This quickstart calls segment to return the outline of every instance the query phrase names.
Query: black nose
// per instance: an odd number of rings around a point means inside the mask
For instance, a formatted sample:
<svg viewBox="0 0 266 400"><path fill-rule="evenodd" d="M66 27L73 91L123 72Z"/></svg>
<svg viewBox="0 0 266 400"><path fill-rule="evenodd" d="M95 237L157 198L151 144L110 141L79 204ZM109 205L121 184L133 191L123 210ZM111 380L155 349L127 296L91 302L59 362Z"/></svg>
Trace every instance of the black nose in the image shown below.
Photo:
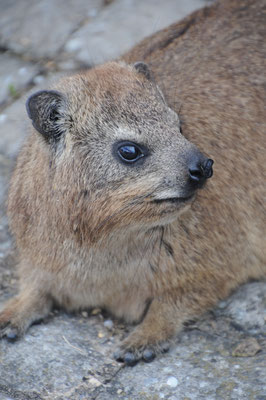
<svg viewBox="0 0 266 400"><path fill-rule="evenodd" d="M200 186L209 178L213 175L212 165L214 163L212 159L207 159L203 158L205 159L199 159L191 161L189 167L189 173L190 181L198 186Z"/></svg>

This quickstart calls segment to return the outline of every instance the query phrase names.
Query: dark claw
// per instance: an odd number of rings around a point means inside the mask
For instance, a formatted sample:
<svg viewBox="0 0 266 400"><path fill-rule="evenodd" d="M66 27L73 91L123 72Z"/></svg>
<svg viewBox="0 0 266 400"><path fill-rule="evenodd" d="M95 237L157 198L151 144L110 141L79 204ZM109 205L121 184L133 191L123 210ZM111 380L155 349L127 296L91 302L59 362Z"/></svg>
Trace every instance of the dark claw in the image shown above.
<svg viewBox="0 0 266 400"><path fill-rule="evenodd" d="M170 348L170 344L167 342L165 342L161 344L161 349L162 353L164 353L168 352Z"/></svg>
<svg viewBox="0 0 266 400"><path fill-rule="evenodd" d="M154 360L155 356L155 352L154 351L150 349L146 349L145 351L144 349L143 356L143 360L148 363Z"/></svg>
<svg viewBox="0 0 266 400"><path fill-rule="evenodd" d="M138 361L136 357L135 357L133 353L129 352L127 352L124 357L124 361L128 366L132 366L136 365Z"/></svg>
<svg viewBox="0 0 266 400"><path fill-rule="evenodd" d="M123 356L123 354L120 349L119 349L115 351L113 355L114 359L119 362L123 362L124 361Z"/></svg>
<svg viewBox="0 0 266 400"><path fill-rule="evenodd" d="M18 333L16 329L11 329L5 334L7 335L5 335L8 341L13 342L18 339Z"/></svg>

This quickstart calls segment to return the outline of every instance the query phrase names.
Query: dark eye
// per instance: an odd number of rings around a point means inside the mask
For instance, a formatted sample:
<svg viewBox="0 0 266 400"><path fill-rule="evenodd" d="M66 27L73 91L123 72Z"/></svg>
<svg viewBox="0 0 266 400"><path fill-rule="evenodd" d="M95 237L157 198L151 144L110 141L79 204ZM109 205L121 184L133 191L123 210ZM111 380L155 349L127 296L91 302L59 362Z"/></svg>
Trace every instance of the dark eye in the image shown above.
<svg viewBox="0 0 266 400"><path fill-rule="evenodd" d="M134 144L136 143L128 142L123 142L125 143L119 145L117 149L118 154L121 160L126 163L133 163L145 155L144 152L139 145Z"/></svg>

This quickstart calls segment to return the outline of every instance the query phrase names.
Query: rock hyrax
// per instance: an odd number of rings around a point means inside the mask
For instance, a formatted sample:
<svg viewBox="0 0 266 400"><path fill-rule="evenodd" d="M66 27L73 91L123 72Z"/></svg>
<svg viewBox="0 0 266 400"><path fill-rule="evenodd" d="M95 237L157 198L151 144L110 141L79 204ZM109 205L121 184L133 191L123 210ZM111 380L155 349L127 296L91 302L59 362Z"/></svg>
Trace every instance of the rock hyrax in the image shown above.
<svg viewBox="0 0 266 400"><path fill-rule="evenodd" d="M252 9L231 12L238 2L232 1L194 14L191 18L173 26L141 44L125 57L125 61L108 63L72 77L64 78L51 90L34 93L27 101L27 110L34 127L19 156L10 187L8 209L11 229L15 237L20 256L20 293L7 304L0 316L1 335L11 339L23 334L30 324L48 314L55 302L69 310L99 306L107 309L115 316L136 325L135 330L122 342L115 357L131 365L140 359L151 361L157 352L166 350L170 341L188 320L198 315L224 297L239 284L249 279L262 277L265 273L265 225L263 220L265 189L263 178L265 113L263 101L265 97L265 74L263 68L265 45L261 40L263 25L257 12L257 22L253 23ZM152 73L143 62L135 63L139 56L150 64ZM251 25L255 36L249 39L247 32ZM212 175L212 158L215 162L215 176L207 181ZM237 29L230 21L233 14ZM183 123L181 128L178 110ZM236 28L239 36L233 35Z"/></svg>

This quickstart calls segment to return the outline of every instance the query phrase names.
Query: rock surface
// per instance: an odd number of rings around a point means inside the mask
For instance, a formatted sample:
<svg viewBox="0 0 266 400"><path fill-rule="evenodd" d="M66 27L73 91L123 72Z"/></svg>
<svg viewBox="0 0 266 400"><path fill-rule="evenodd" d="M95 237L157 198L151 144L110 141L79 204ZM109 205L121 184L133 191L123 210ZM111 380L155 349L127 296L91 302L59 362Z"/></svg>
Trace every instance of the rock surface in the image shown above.
<svg viewBox="0 0 266 400"><path fill-rule="evenodd" d="M43 322L30 328L26 336L14 344L0 340L0 400L64 400L95 399L99 400L120 399L169 399L173 400L224 399L265 400L266 310L266 282L252 282L241 287L228 299L220 303L215 310L204 315L198 322L192 323L180 334L170 352L159 357L150 364L140 363L133 368L126 368L113 360L112 355L115 347L130 329L96 310L70 315L60 312L54 312ZM187 13L207 3L202 0L165 0L163 8L158 0L139 1L119 0L70 0L64 1L2 0L0 19L0 55L1 59L0 76L1 89L0 96L0 165L0 309L9 297L15 294L17 287L15 268L16 258L5 212L5 202L8 184L15 158L30 125L26 117L25 100L31 92L49 86L50 79L55 80L63 73L84 63L89 64L114 57L145 35L153 32L161 27L181 18ZM20 71L26 67L25 76ZM10 75L13 85L10 90Z"/></svg>
<svg viewBox="0 0 266 400"><path fill-rule="evenodd" d="M184 17L191 12L204 5L204 1L192 0L189 1L185 0L169 0L164 2L163 9L161 0L118 0L113 2L100 13L91 21L85 24L73 34L71 38L66 44L64 49L67 53L74 54L77 61L84 64L91 65L101 63L119 56L128 50L137 42L143 38L155 32Z"/></svg>
<svg viewBox="0 0 266 400"><path fill-rule="evenodd" d="M214 399L253 399L262 400L266 397L265 382L266 375L265 366L266 343L265 336L265 323L262 327L259 319L256 323L257 329L242 327L229 315L228 310L233 310L237 317L252 304L265 317L265 292L266 284L261 282L248 284L239 289L235 294L212 312L207 314L198 322L188 326L175 343L169 353L159 357L150 364L140 363L133 368L124 368L112 359L112 352L127 329L115 322L112 332L105 327L102 314L85 316L81 314L67 315L61 312L49 317L45 322L31 327L26 336L14 344L3 340L0 345L0 393L11 399L114 399ZM258 343L256 354L246 355L234 354L234 348L244 341L251 341ZM238 303L241 298L241 310Z"/></svg>
<svg viewBox="0 0 266 400"><path fill-rule="evenodd" d="M25 61L16 56L12 55L6 52L1 54L0 73L0 105L7 101L10 101L16 98L22 90L30 84L38 73L38 65Z"/></svg>
<svg viewBox="0 0 266 400"><path fill-rule="evenodd" d="M0 29L0 44L3 48L7 48L18 54L26 55L34 60L41 58L51 58L55 57L71 34L84 22L89 19L92 12L94 16L100 10L103 5L103 0L38 0L23 0L19 1L13 0L1 0Z"/></svg>

